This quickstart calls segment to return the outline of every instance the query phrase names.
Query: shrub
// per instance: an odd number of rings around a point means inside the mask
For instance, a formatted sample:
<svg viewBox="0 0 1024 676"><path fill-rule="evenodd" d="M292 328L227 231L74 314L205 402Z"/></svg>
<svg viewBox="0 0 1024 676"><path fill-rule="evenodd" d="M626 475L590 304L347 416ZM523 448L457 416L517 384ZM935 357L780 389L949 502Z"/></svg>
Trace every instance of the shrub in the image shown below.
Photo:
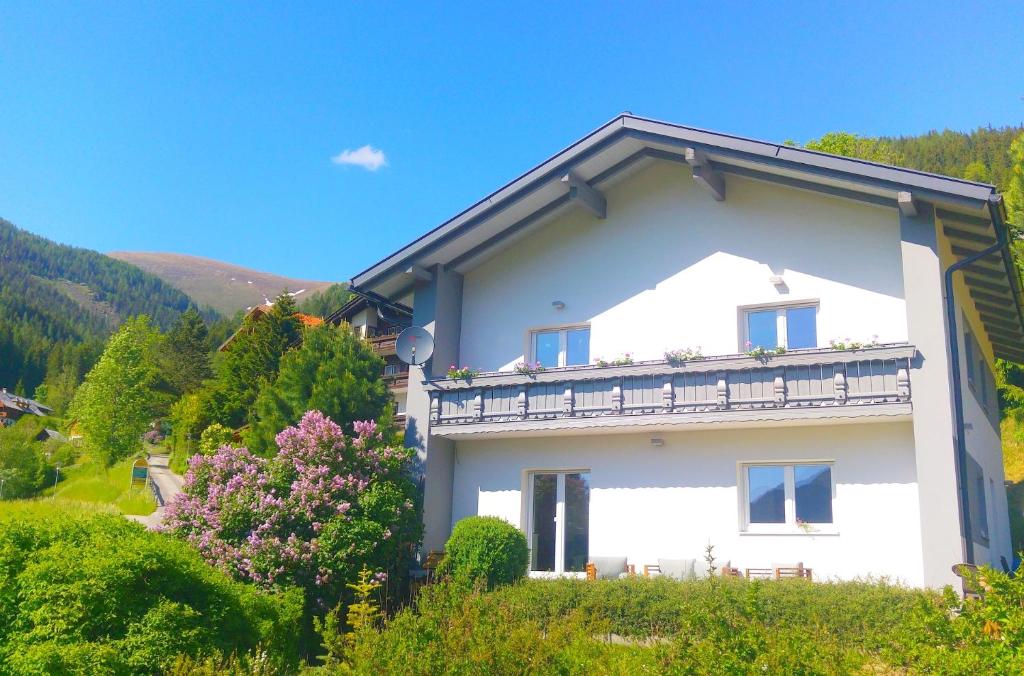
<svg viewBox="0 0 1024 676"><path fill-rule="evenodd" d="M3 482L1 499L10 499L29 496L37 492L43 487L47 474L47 469L43 454L45 445L35 440L36 435L44 428L42 419L26 415L14 425L8 426L0 425L0 478Z"/></svg>
<svg viewBox="0 0 1024 676"><path fill-rule="evenodd" d="M199 452L205 455L213 455L217 450L223 446L231 444L234 434L231 429L219 423L213 423L202 431L199 442Z"/></svg>
<svg viewBox="0 0 1024 676"><path fill-rule="evenodd" d="M302 619L302 595L296 591L272 596L236 582L205 564L189 546L110 514L73 513L56 508L45 510L30 502L31 509L6 511L0 519L0 664L4 673L67 673L158 673L171 666L179 653L195 657L246 652L261 644L281 668L294 667L298 660L294 625Z"/></svg>
<svg viewBox="0 0 1024 676"><path fill-rule="evenodd" d="M414 451L384 445L383 436L373 422L356 422L357 437L347 437L335 423L316 410L304 415L298 426L288 428L277 435L278 454L266 460L242 448L222 447L211 456L194 455L184 479L183 491L167 509L164 517L169 531L195 545L207 561L240 580L253 582L267 588L291 584L305 589L312 609L319 613L348 596L345 584L354 582L365 565L383 579L402 570L420 534L421 522L416 507L417 491L408 474Z"/></svg>
<svg viewBox="0 0 1024 676"><path fill-rule="evenodd" d="M484 579L490 588L502 584L510 584L526 576L529 552L525 535L518 529L499 517L475 516L461 520L456 524L446 545L444 570L455 577L473 580Z"/></svg>
<svg viewBox="0 0 1024 676"><path fill-rule="evenodd" d="M986 572L986 601L965 603L958 617L948 611L960 601L928 590L914 590L877 582L809 583L799 580L765 581L719 578L685 581L639 578L611 581L527 580L486 592L451 580L423 589L415 606L397 613L380 632L359 632L345 655L347 672L360 674L393 673L786 673L817 674L926 672L947 674L1022 673L1018 616L1022 605L1008 578Z"/></svg>

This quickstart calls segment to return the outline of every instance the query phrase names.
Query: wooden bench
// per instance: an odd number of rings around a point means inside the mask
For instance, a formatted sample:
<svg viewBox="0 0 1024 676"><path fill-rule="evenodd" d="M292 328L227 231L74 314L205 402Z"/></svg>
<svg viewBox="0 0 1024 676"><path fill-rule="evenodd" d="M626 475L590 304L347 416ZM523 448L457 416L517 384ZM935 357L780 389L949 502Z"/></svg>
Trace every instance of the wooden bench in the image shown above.
<svg viewBox="0 0 1024 676"><path fill-rule="evenodd" d="M802 563L798 563L791 565L778 565L768 568L749 568L745 569L745 577L748 579L781 579L794 578L812 580L812 569L804 567Z"/></svg>
<svg viewBox="0 0 1024 676"><path fill-rule="evenodd" d="M743 577L740 569L728 566L724 566L720 569L722 577ZM643 575L646 577L650 577L654 574L661 574L661 569L659 564L645 564L643 570Z"/></svg>

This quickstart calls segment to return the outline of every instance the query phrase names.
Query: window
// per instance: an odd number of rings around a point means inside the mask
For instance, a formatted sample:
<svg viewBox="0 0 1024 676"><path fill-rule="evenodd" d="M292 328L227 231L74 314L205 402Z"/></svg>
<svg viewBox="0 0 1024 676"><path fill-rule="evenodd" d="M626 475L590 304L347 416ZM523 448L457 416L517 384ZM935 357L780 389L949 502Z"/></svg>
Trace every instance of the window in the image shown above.
<svg viewBox="0 0 1024 676"><path fill-rule="evenodd" d="M812 533L815 526L833 525L833 494L832 465L828 463L752 464L743 467L745 490L745 529L754 532L789 532L795 527Z"/></svg>
<svg viewBox="0 0 1024 676"><path fill-rule="evenodd" d="M810 348L817 347L816 318L818 306L811 305L769 308L745 310L745 325L746 335L743 346L771 348L782 346L791 349Z"/></svg>
<svg viewBox="0 0 1024 676"><path fill-rule="evenodd" d="M564 366L587 365L590 361L590 327L577 327L537 331L533 333L531 343L532 355L531 362L539 362L543 367L550 368Z"/></svg>
<svg viewBox="0 0 1024 676"><path fill-rule="evenodd" d="M398 373L398 364L386 364L384 368L383 374L386 376L395 375Z"/></svg>
<svg viewBox="0 0 1024 676"><path fill-rule="evenodd" d="M967 378L969 386L974 387L976 374L974 340L972 333L968 330L965 330L964 337L964 347Z"/></svg>
<svg viewBox="0 0 1024 676"><path fill-rule="evenodd" d="M530 570L544 572L584 572L589 555L589 511L590 481L589 472L539 472L530 475L530 507L529 516L530 548Z"/></svg>
<svg viewBox="0 0 1024 676"><path fill-rule="evenodd" d="M989 530L987 506L986 489L983 475L979 474L976 478L977 503L977 507L978 536L982 539L989 540Z"/></svg>

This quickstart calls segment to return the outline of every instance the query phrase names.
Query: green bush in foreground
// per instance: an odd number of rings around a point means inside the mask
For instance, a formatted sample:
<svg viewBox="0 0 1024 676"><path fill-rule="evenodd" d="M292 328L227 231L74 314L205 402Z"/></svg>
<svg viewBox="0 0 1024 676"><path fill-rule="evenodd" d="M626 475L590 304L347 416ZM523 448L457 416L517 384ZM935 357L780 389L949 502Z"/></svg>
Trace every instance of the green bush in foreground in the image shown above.
<svg viewBox="0 0 1024 676"><path fill-rule="evenodd" d="M498 517L474 516L460 520L455 526L445 548L444 572L458 578L473 580L484 579L488 587L515 582L525 576L528 563L529 551L525 536L519 529Z"/></svg>
<svg viewBox="0 0 1024 676"><path fill-rule="evenodd" d="M0 673L158 673L170 667L181 654L196 657L242 653L262 645L267 659L284 668L297 664L296 627L302 615L302 599L299 591L271 595L232 581L203 562L200 556L185 544L109 514L76 514L56 508L47 512L35 503L23 510L11 509L0 516Z"/></svg>
<svg viewBox="0 0 1024 676"><path fill-rule="evenodd" d="M414 609L402 610L379 631L358 631L340 669L360 674L519 673L638 673L763 674L932 673L954 674L1021 673L1024 663L1017 647L1020 607L1007 611L1020 597L1000 592L995 581L990 586L1002 601L968 602L957 617L948 610L957 600L936 593L892 586L880 581L814 584L803 581L752 581L719 578L683 582L638 578L618 581L529 580L489 592L452 582L425 588ZM994 613L1003 617L999 632L984 630L986 615Z"/></svg>

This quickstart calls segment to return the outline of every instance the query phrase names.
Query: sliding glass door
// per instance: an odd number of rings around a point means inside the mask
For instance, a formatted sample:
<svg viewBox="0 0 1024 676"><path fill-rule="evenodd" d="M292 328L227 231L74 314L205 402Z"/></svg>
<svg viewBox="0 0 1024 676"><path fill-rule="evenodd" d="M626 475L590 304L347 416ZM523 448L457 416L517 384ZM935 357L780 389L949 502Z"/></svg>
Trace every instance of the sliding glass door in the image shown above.
<svg viewBox="0 0 1024 676"><path fill-rule="evenodd" d="M588 472L540 472L531 475L530 519L531 547L531 570L545 572L583 572L587 563L589 546L589 512L590 480Z"/></svg>

